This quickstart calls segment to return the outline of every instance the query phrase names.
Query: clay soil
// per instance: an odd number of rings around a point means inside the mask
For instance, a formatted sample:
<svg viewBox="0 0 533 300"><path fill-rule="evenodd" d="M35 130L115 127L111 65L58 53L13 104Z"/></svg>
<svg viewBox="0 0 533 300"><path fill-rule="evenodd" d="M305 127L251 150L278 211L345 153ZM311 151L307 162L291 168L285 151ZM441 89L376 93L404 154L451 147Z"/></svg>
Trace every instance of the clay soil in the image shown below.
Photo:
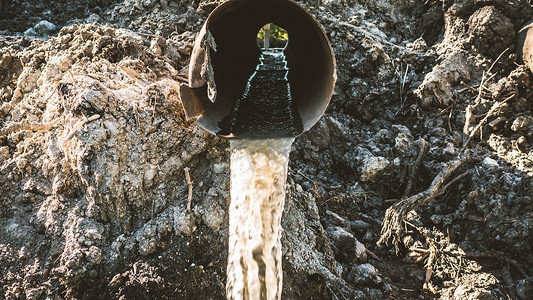
<svg viewBox="0 0 533 300"><path fill-rule="evenodd" d="M533 16L530 1L471 0L415 1L406 0L360 1L297 0L316 18L330 38L337 61L338 80L327 112L313 128L296 139L290 155L286 205L283 220L283 299L533 299L533 83L531 70L521 62L519 31ZM185 118L177 92L179 84L187 81L187 67L194 38L208 14L223 1L159 0L125 0L107 1L1 0L0 5L0 299L224 299L229 187L228 142L204 132ZM186 174L192 179L192 203L188 210L189 189Z"/></svg>

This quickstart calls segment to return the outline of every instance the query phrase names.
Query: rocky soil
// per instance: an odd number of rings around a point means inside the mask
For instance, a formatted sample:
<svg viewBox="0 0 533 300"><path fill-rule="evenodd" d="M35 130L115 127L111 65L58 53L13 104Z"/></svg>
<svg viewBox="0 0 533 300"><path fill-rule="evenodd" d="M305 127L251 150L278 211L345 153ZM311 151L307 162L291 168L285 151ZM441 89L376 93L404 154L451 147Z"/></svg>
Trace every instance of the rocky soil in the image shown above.
<svg viewBox="0 0 533 300"><path fill-rule="evenodd" d="M322 24L330 38L337 59L338 79L333 99L324 117L308 132L297 138L291 150L287 202L283 220L283 299L531 299L533 292L533 95L531 71L521 63L516 42L518 32L533 16L530 2L517 0L369 1L298 0ZM132 0L100 1L2 0L0 8L0 279L0 299L224 299L229 188L228 143L202 131L184 117L176 87L187 80L186 71L194 37L211 10L222 1ZM191 211L187 209L188 191L185 173L189 172L193 186Z"/></svg>

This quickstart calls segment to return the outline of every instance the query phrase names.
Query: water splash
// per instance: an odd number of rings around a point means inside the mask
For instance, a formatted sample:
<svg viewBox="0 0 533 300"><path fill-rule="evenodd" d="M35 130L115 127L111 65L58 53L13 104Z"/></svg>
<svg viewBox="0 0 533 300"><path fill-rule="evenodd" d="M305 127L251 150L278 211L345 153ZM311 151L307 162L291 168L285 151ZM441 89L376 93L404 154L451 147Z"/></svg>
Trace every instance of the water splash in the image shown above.
<svg viewBox="0 0 533 300"><path fill-rule="evenodd" d="M282 281L281 242L281 218L285 200L285 186L287 174L289 152L294 138L251 140L247 139L231 140L231 199L229 211L229 241L226 294L228 299L281 299Z"/></svg>

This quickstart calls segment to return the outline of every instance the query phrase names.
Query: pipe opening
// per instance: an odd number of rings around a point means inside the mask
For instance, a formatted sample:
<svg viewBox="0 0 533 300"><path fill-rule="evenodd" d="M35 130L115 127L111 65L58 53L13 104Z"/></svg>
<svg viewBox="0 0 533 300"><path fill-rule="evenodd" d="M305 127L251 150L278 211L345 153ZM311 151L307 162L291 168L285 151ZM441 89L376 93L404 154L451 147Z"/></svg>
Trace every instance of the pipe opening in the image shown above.
<svg viewBox="0 0 533 300"><path fill-rule="evenodd" d="M180 96L186 115L191 118L197 118L197 124L205 130L226 138L261 138L294 137L309 129L323 114L331 98L336 78L335 60L331 46L325 33L313 17L292 0L229 0L219 6L210 14L196 40L191 57L189 69L189 84L180 86ZM271 48L265 49L258 45L258 34L265 24L273 24L284 29L290 38L282 49Z"/></svg>
<svg viewBox="0 0 533 300"><path fill-rule="evenodd" d="M261 27L257 34L257 43L259 48L266 48L264 49L273 48L284 48L287 44L289 37L288 31L274 23L267 23Z"/></svg>

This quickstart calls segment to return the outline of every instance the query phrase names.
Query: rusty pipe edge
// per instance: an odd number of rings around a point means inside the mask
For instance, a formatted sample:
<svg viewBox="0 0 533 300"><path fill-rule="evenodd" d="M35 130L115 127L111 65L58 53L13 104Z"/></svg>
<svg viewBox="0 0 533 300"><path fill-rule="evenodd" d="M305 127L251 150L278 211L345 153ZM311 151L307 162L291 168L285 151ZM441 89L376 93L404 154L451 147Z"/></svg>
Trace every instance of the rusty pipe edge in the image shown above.
<svg viewBox="0 0 533 300"><path fill-rule="evenodd" d="M533 19L532 21L528 21L518 33L516 46L517 50L517 61L521 64L525 64L529 68L532 73L533 71Z"/></svg>
<svg viewBox="0 0 533 300"><path fill-rule="evenodd" d="M262 26L268 23L275 23L288 31L289 39L284 51L289 69L288 76L293 103L302 120L303 128L299 128L299 134L311 128L323 114L327 107L331 98L336 80L336 63L331 45L324 31L316 20L300 6L291 0L230 0L215 8L208 17L196 38L191 56L189 68L189 83L180 85L180 96L187 118L195 118L198 125L209 132L216 134L220 132L219 122L230 113L237 98L242 95L249 77L254 71L259 59L261 52L256 42L257 33Z"/></svg>

